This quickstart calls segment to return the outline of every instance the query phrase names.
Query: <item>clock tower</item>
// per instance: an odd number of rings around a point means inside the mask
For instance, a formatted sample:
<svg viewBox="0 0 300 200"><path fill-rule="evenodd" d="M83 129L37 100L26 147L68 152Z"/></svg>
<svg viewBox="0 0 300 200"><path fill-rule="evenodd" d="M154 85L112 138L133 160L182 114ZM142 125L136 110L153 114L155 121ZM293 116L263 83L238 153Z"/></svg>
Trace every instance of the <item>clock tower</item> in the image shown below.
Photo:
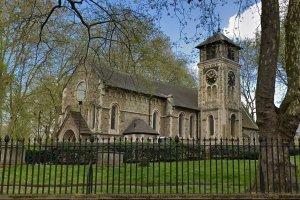
<svg viewBox="0 0 300 200"><path fill-rule="evenodd" d="M200 61L198 65L199 71L198 107L200 111L200 115L199 119L200 125L200 133L202 138L230 138L232 137L237 138L242 136L242 120L240 88L240 76L239 53L240 47L220 32L216 32L215 34L195 47L200 50Z"/></svg>

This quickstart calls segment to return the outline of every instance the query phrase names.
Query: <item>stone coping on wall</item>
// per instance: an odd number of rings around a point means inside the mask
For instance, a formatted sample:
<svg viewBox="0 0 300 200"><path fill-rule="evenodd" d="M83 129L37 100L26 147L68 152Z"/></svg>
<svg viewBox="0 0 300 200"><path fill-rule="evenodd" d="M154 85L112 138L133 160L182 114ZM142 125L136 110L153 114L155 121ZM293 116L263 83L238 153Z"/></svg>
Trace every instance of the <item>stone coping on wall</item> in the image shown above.
<svg viewBox="0 0 300 200"><path fill-rule="evenodd" d="M0 195L0 200L60 200L81 200L85 199L98 200L106 200L116 199L114 200L130 199L134 200L139 199L158 199L173 200L194 199L204 200L215 199L219 200L228 199L233 199L237 200L239 199L244 200L248 199L259 200L271 199L274 200L279 199L296 200L300 199L300 194L261 194L257 193L255 194L177 194L163 194L157 195L159 194L152 195L148 194L123 194L115 195L117 194L106 195L108 194L102 195L80 195L76 194L72 195L17 195Z"/></svg>

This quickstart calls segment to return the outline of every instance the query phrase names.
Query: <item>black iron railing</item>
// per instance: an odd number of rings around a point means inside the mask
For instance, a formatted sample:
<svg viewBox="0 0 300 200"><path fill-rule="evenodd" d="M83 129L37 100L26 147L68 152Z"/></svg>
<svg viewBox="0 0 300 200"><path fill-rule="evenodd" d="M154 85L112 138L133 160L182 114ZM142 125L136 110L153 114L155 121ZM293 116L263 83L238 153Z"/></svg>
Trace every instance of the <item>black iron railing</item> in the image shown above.
<svg viewBox="0 0 300 200"><path fill-rule="evenodd" d="M286 192L298 193L299 170L300 158L298 142L275 139L268 139L257 141L244 138L240 139L196 139L167 138L162 139L154 138L93 138L79 141L37 140L14 140L6 137L0 140L0 194L73 194L78 193L82 194L93 193L97 194L106 193L228 193Z"/></svg>

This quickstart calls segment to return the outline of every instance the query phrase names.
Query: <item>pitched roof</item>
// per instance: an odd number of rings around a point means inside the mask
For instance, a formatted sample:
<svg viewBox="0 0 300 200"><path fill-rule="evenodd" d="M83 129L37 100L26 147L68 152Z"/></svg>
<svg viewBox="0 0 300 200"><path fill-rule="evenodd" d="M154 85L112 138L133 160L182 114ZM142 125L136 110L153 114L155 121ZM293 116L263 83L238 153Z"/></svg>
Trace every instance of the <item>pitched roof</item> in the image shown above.
<svg viewBox="0 0 300 200"><path fill-rule="evenodd" d="M258 126L257 125L249 113L247 109L243 106L242 107L242 127L245 128L255 130L259 130Z"/></svg>
<svg viewBox="0 0 300 200"><path fill-rule="evenodd" d="M208 44L210 44L220 41L224 41L234 46L239 48L240 50L241 48L241 47L227 37L220 32L215 32L212 36L207 39L195 47L196 48L200 49L203 45L204 46Z"/></svg>
<svg viewBox="0 0 300 200"><path fill-rule="evenodd" d="M168 83L164 83L159 81L147 81L140 77L134 77L126 73L120 72L114 70L106 69L108 68L95 67L97 73L105 84L114 87L142 93L152 95L159 97L165 98L169 95L173 95L174 105L176 106L190 109L194 110L198 110L198 95L197 90L192 89L179 86L172 85ZM248 129L259 130L256 124L244 106L242 109L243 127Z"/></svg>
<svg viewBox="0 0 300 200"><path fill-rule="evenodd" d="M176 86L171 84L158 81L151 80L151 81L145 79L139 76L132 76L129 74L106 68L98 67L94 67L101 80L105 82L105 84L114 87L142 93L152 95L159 97L165 98L169 95L173 96L175 106L198 110L197 90L183 87L181 86Z"/></svg>
<svg viewBox="0 0 300 200"><path fill-rule="evenodd" d="M132 122L126 129L123 133L123 135L134 134L145 134L154 135L158 135L160 134L156 131L145 122L144 120L140 119L136 119L132 121Z"/></svg>
<svg viewBox="0 0 300 200"><path fill-rule="evenodd" d="M82 116L80 112L73 111L69 111L69 116L72 117L75 122L76 126L78 126L77 128L79 129L79 121L80 123L80 133L83 134L91 134L91 132L86 122Z"/></svg>

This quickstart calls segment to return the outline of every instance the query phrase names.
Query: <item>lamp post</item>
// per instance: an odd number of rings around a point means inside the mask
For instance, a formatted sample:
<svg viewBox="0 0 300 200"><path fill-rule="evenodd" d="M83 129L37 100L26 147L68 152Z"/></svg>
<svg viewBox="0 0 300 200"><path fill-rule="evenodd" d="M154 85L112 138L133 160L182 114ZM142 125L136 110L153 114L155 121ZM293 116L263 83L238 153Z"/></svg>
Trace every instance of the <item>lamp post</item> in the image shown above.
<svg viewBox="0 0 300 200"><path fill-rule="evenodd" d="M81 129L81 113L82 105L82 101L78 101L79 105L80 114L79 119L79 135L80 137Z"/></svg>
<svg viewBox="0 0 300 200"><path fill-rule="evenodd" d="M81 81L77 86L75 94L76 98L78 102L80 111L79 122L78 128L79 132L79 136L80 138L81 128L81 111L84 98L85 100L86 94L86 85L85 81Z"/></svg>

